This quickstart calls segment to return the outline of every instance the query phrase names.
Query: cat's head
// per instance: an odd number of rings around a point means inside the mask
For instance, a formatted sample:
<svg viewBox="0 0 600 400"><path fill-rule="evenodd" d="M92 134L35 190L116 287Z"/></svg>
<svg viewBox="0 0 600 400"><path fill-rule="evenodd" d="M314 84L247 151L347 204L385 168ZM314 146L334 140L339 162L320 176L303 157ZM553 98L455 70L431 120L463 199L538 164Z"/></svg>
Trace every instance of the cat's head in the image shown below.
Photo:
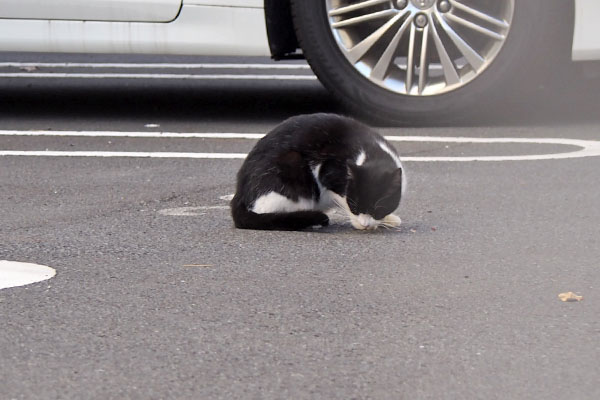
<svg viewBox="0 0 600 400"><path fill-rule="evenodd" d="M349 177L346 195L347 203L351 212L350 218L353 226L357 229L375 229L382 225L386 225L384 218L393 212L399 205L403 190L403 168L390 168L388 163L368 162L361 165L349 164Z"/></svg>

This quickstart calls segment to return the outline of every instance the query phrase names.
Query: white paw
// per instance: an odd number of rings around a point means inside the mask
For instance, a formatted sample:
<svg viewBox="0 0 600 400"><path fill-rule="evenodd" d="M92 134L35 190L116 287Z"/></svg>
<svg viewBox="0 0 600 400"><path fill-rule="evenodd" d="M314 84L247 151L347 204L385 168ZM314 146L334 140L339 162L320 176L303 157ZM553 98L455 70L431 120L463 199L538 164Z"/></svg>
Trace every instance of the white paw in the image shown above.
<svg viewBox="0 0 600 400"><path fill-rule="evenodd" d="M383 218L382 222L387 225L394 227L399 227L401 224L401 218L393 214L390 214Z"/></svg>
<svg viewBox="0 0 600 400"><path fill-rule="evenodd" d="M351 222L354 228L360 230L375 230L379 226L379 222L371 217L370 215L364 214L360 214L357 216L351 216Z"/></svg>

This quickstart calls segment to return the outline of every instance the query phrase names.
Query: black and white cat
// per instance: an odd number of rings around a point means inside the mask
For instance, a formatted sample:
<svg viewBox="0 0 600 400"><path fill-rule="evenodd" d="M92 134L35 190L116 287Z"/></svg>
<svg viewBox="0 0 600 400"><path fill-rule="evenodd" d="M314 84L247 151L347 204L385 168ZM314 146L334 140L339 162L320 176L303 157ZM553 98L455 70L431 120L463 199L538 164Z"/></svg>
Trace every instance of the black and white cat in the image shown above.
<svg viewBox="0 0 600 400"><path fill-rule="evenodd" d="M230 204L235 227L245 229L284 230L299 230L317 225L328 226L329 219L325 212L337 208L345 211L355 229L370 230L380 227L399 227L401 219L392 213L399 205L403 191L404 173L399 157L393 146L381 136L366 126L352 119L332 114L313 114L293 117L280 124L260 140L250 152L238 173L236 193Z"/></svg>

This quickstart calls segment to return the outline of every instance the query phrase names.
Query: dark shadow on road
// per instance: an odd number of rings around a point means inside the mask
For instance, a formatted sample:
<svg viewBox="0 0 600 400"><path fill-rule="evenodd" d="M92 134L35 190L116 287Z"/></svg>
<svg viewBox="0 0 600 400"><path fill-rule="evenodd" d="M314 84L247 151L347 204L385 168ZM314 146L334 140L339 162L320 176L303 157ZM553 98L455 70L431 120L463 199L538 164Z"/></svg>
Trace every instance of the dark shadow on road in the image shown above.
<svg viewBox="0 0 600 400"><path fill-rule="evenodd" d="M7 121L27 119L31 122L55 119L95 121L99 123L116 121L214 123L226 122L241 123L247 122L276 123L290 116L303 113L324 112L346 113L343 107L316 81L302 81L298 82L280 81L245 82L241 81L215 82L155 81L81 81L50 79L46 80L22 80L0 81L0 119ZM433 120L428 122L427 126L503 126L526 125L556 125L576 123L597 123L600 119L600 80L573 80L555 87L540 88L534 93L526 97L509 95L502 104L479 111L477 115L449 124Z"/></svg>
<svg viewBox="0 0 600 400"><path fill-rule="evenodd" d="M141 83L128 81L94 82L48 80L44 81L0 83L0 118L26 118L30 119L69 118L113 121L122 120L197 122L208 121L279 121L295 114L317 112L342 112L341 108L318 82L225 82L200 84L181 81Z"/></svg>

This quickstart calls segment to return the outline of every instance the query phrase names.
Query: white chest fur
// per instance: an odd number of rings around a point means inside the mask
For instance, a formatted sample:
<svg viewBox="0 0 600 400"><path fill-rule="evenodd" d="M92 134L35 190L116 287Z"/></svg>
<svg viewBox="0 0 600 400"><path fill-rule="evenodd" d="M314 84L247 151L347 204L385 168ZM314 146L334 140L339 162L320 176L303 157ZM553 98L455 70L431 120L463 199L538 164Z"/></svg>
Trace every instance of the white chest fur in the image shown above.
<svg viewBox="0 0 600 400"><path fill-rule="evenodd" d="M297 201L293 201L278 193L274 192L269 192L269 193L261 196L255 201L250 211L258 214L282 212L292 212L306 210L310 210L315 208L315 204L314 200L310 199L301 198Z"/></svg>
<svg viewBox="0 0 600 400"><path fill-rule="evenodd" d="M251 211L258 214L282 212L291 212L309 210L314 210L327 211L341 205L346 211L348 208L345 198L331 191L325 189L321 193L318 203L312 199L303 198L299 198L298 201L293 201L282 195L276 192L270 192L259 197L254 203L250 210Z"/></svg>

